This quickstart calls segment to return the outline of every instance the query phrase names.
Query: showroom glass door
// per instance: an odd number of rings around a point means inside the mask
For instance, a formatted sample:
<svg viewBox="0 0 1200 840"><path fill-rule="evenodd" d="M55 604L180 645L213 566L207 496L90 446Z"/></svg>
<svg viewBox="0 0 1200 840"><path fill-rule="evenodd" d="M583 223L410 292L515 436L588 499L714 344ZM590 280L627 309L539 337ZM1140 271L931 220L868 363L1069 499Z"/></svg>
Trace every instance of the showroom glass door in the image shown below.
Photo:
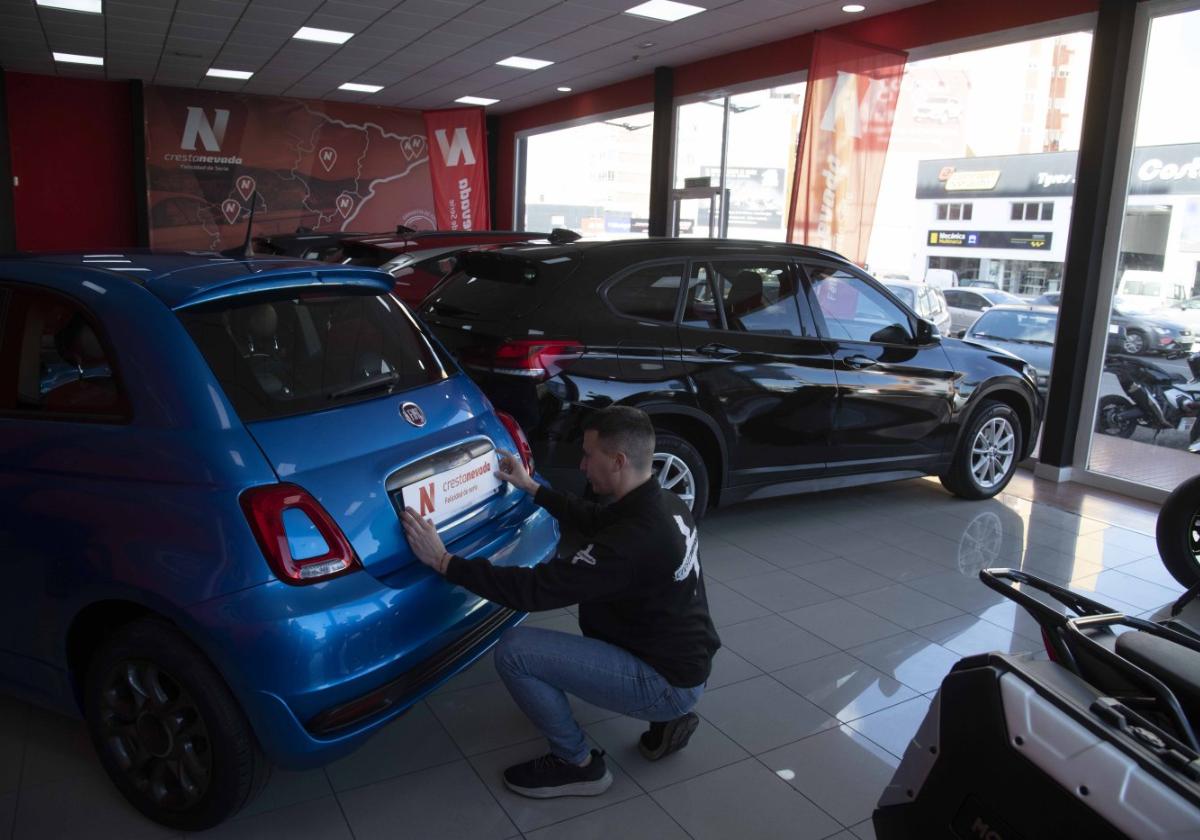
<svg viewBox="0 0 1200 840"><path fill-rule="evenodd" d="M1123 193L1113 203L1124 212L1109 225L1120 230L1119 248L1109 258L1101 297L1108 312L1107 339L1092 366L1090 399L1083 414L1086 427L1080 430L1080 445L1087 448L1087 468L1094 481L1156 498L1200 471L1200 388L1188 357L1200 348L1200 137L1200 110L1190 105L1190 91L1200 74L1200 3L1141 3L1125 109L1128 121L1123 148L1129 148L1127 180L1115 187Z"/></svg>

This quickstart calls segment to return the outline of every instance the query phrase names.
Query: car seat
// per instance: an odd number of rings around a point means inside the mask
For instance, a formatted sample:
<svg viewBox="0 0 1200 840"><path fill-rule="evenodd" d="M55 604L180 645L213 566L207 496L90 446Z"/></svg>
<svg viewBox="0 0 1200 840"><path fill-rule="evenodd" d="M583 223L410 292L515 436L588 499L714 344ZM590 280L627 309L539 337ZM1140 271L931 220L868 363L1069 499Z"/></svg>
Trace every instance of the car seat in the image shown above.
<svg viewBox="0 0 1200 840"><path fill-rule="evenodd" d="M730 328L737 329L745 329L741 319L745 316L763 308L763 280L759 273L748 270L740 271L734 278L726 302L726 313Z"/></svg>
<svg viewBox="0 0 1200 840"><path fill-rule="evenodd" d="M287 383L290 375L290 368L280 347L277 333L279 320L275 307L268 302L235 309L232 314L230 330L260 389L269 396L287 395L291 392Z"/></svg>
<svg viewBox="0 0 1200 840"><path fill-rule="evenodd" d="M54 336L54 347L61 359L78 370L78 378L70 380L46 392L41 405L48 411L106 411L115 407L118 400L117 389L100 340L92 327L80 313L75 313Z"/></svg>

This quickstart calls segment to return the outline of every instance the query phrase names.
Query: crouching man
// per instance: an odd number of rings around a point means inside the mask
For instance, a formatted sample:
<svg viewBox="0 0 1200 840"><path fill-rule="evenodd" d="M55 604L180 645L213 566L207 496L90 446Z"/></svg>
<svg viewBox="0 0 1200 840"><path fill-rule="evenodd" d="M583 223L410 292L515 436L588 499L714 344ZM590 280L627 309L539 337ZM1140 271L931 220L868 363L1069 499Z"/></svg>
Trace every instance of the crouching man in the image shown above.
<svg viewBox="0 0 1200 840"><path fill-rule="evenodd" d="M501 453L498 476L529 494L564 526L582 535L583 550L532 568L494 566L485 558L467 559L447 553L432 523L408 509L403 518L408 541L418 558L454 583L503 606L522 611L546 610L577 604L581 635L520 626L505 632L495 650L496 667L517 704L550 742L550 754L505 769L505 785L516 793L536 798L601 794L613 783L601 750L590 750L568 703L567 693L603 708L651 723L637 745L643 756L654 761L685 746L699 723L693 710L703 691L719 641L710 617L698 556L697 529L686 504L674 493L662 489L650 472L656 434L647 416L638 409L617 406L597 411L585 426L581 467L596 493L613 499L603 506L540 486L511 453Z"/></svg>

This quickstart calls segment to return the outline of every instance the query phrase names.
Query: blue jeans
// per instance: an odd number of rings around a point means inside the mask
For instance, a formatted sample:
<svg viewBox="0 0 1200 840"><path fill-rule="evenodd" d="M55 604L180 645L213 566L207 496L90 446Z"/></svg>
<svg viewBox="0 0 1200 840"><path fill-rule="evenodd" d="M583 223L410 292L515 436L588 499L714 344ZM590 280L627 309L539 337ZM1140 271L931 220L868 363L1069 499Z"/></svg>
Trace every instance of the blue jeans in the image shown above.
<svg viewBox="0 0 1200 840"><path fill-rule="evenodd" d="M583 731L574 718L565 693L571 694L593 705L645 721L668 721L683 715L694 707L704 690L704 684L686 689L673 686L655 670L625 649L600 640L540 628L516 627L504 632L495 649L496 667L510 693L520 708L549 741L552 754L577 764L587 759L589 751Z"/></svg>

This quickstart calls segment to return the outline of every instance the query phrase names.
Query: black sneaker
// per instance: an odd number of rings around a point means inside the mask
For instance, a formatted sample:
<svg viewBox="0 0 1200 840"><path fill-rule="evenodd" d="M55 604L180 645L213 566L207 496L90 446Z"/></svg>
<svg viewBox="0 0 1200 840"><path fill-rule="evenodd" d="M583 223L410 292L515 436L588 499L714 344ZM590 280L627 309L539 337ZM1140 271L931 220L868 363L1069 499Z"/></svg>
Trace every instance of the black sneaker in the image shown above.
<svg viewBox="0 0 1200 840"><path fill-rule="evenodd" d="M543 799L565 796L595 796L603 793L611 786L613 779L605 764L603 751L592 749L591 762L582 768L551 753L508 768L503 773L505 785L514 792L527 797Z"/></svg>
<svg viewBox="0 0 1200 840"><path fill-rule="evenodd" d="M698 726L699 718L693 711L667 722L652 722L649 729L640 736L638 747L640 752L647 760L656 761L685 747Z"/></svg>

